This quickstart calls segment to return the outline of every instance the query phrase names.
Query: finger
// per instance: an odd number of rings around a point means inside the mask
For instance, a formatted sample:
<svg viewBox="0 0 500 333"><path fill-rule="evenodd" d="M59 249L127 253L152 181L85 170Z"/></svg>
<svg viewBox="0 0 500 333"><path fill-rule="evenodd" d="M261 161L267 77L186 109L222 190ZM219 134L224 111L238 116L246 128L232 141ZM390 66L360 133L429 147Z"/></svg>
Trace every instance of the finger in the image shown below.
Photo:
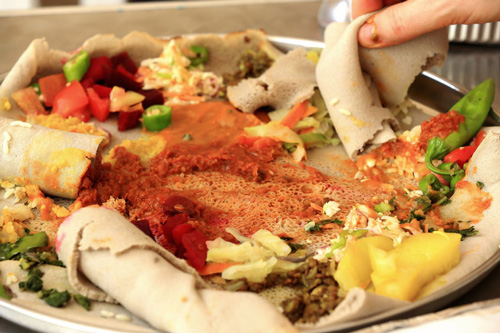
<svg viewBox="0 0 500 333"><path fill-rule="evenodd" d="M382 0L352 0L351 11L351 15L353 19L364 14L368 13L373 12L380 9L384 7L384 1Z"/></svg>
<svg viewBox="0 0 500 333"><path fill-rule="evenodd" d="M410 0L386 8L368 19L366 23L361 27L358 33L358 39L361 45L366 47L375 48L389 46L401 43L412 39L424 34L452 24L456 17L452 11L455 10L449 1L430 1Z"/></svg>

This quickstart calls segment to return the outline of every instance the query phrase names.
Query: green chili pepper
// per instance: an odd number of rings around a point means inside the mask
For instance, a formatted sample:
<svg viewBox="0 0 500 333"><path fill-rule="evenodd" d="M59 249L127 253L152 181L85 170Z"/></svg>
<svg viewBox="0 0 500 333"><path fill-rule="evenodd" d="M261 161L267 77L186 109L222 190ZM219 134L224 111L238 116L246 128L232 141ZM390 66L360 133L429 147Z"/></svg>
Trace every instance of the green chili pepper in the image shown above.
<svg viewBox="0 0 500 333"><path fill-rule="evenodd" d="M10 259L19 253L23 253L35 248L45 246L48 244L48 235L44 232L40 232L35 234L29 234L20 238L14 243L6 243L0 244L0 260L6 260Z"/></svg>
<svg viewBox="0 0 500 333"><path fill-rule="evenodd" d="M432 161L436 159L443 159L447 154L455 149L460 147L472 138L480 129L490 110L491 105L494 99L495 86L493 79L487 79L469 92L449 110L454 110L465 117L465 121L459 125L459 129L449 134L444 140L438 137L433 138L429 140L425 157L425 161L428 168L434 172L443 175L449 175L450 171L441 170L433 165Z"/></svg>
<svg viewBox="0 0 500 333"><path fill-rule="evenodd" d="M143 123L145 127L148 131L160 131L169 126L171 123L172 110L170 106L164 105L152 105L146 109L142 117Z"/></svg>
<svg viewBox="0 0 500 333"><path fill-rule="evenodd" d="M90 58L88 52L85 50L81 50L68 60L63 66L63 72L68 83L74 80L80 81L83 77L87 71L90 66Z"/></svg>
<svg viewBox="0 0 500 333"><path fill-rule="evenodd" d="M434 203L443 197L451 194L451 190L450 187L441 183L435 174L430 173L421 179L419 183L419 188L423 193L423 194L428 196Z"/></svg>
<svg viewBox="0 0 500 333"><path fill-rule="evenodd" d="M191 51L194 52L195 56L193 57L188 57L191 62L189 67L196 67L204 63L208 60L208 51L206 47L193 45L190 48Z"/></svg>

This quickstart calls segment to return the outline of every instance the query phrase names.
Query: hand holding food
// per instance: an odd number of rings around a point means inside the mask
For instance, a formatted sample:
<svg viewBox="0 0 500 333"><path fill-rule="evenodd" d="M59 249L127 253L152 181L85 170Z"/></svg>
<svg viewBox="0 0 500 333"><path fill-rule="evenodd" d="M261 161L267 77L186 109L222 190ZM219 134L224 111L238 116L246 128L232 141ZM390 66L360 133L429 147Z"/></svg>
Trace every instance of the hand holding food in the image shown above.
<svg viewBox="0 0 500 333"><path fill-rule="evenodd" d="M451 1L441 2L437 1L417 0L402 1L396 0L352 0L352 17L356 18L361 15L379 10L381 11L373 15L359 31L358 37L361 45L370 48L379 48L399 44L450 25L459 24L473 24L500 21L500 9L497 3L487 0L473 1Z"/></svg>

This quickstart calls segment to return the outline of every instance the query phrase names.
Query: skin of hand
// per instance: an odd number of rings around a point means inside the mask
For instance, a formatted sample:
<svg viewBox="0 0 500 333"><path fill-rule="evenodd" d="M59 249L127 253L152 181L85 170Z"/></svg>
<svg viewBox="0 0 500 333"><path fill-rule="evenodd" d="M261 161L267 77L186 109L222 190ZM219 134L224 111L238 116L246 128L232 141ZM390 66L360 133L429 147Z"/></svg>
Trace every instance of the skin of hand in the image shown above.
<svg viewBox="0 0 500 333"><path fill-rule="evenodd" d="M353 19L363 14L379 10L381 10L368 19L358 32L358 40L362 46L370 48L379 48L399 44L417 37L423 34L454 24L468 24L492 22L500 20L500 0L410 0L406 1L396 0L352 0L352 15Z"/></svg>

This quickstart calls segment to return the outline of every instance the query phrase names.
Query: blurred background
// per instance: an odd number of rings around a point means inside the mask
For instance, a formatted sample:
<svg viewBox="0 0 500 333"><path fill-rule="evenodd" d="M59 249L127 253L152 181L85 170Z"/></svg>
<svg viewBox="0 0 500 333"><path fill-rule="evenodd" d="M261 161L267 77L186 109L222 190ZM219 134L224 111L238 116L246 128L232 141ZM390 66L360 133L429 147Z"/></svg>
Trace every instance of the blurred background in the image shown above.
<svg viewBox="0 0 500 333"><path fill-rule="evenodd" d="M85 6L113 5L117 5L129 3L140 2L152 2L152 0L0 0L0 10L18 10L35 8L39 7L62 6L72 6L76 5ZM157 0L160 1L170 1L168 0ZM183 0L188 1L190 0Z"/></svg>

